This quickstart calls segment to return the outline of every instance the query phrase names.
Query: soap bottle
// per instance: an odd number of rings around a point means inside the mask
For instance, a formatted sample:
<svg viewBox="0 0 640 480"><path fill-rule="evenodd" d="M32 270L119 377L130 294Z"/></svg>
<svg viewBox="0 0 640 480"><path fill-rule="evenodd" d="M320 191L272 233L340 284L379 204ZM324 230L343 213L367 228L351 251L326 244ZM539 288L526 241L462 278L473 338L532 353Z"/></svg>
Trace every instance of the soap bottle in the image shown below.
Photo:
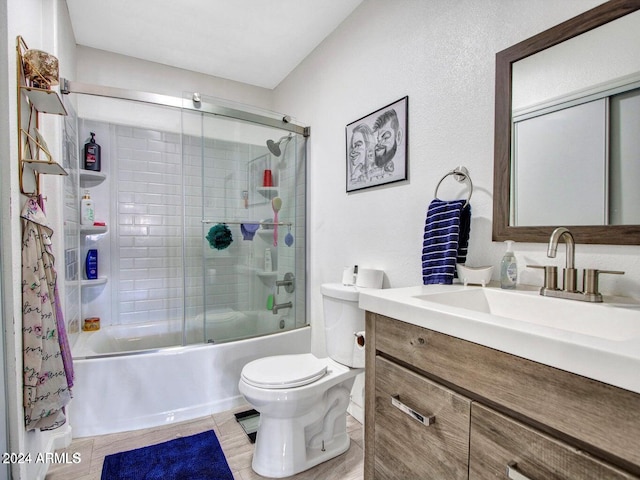
<svg viewBox="0 0 640 480"><path fill-rule="evenodd" d="M501 264L500 276L501 288L506 289L515 289L517 281L517 265L515 256L513 250L514 241L510 240L504 241L507 245L507 249L502 259Z"/></svg>
<svg viewBox="0 0 640 480"><path fill-rule="evenodd" d="M88 189L85 192L81 201L80 222L81 225L93 225L95 218L94 204L90 197Z"/></svg>
<svg viewBox="0 0 640 480"><path fill-rule="evenodd" d="M266 247L265 251L264 260L264 271L267 272L272 272L273 270L273 265L272 260L271 249Z"/></svg>
<svg viewBox="0 0 640 480"><path fill-rule="evenodd" d="M98 278L98 253L97 249L89 249L86 257L85 268L85 272L87 280L94 280Z"/></svg>
<svg viewBox="0 0 640 480"><path fill-rule="evenodd" d="M92 171L101 171L101 149L100 145L96 143L95 138L95 133L90 131L91 139L84 145L84 169Z"/></svg>

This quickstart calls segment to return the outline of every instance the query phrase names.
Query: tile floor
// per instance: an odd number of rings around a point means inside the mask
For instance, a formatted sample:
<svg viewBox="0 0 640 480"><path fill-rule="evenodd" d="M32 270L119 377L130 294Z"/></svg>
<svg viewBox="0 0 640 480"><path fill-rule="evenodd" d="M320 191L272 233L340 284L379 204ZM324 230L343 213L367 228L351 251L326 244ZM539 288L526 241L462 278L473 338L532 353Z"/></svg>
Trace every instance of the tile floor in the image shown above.
<svg viewBox="0 0 640 480"><path fill-rule="evenodd" d="M253 447L233 414L245 410L251 407L240 407L235 409L190 421L156 428L92 437L75 439L65 451L71 455L77 452L81 454L81 461L77 464L67 464L54 465L50 468L45 480L100 480L103 461L106 455L167 441L176 438L195 434L213 428L219 440L235 480L254 480L264 478L256 474L251 468ZM352 441L349 450L336 458L289 478L297 480L363 480L363 428L352 416L347 417L347 429Z"/></svg>

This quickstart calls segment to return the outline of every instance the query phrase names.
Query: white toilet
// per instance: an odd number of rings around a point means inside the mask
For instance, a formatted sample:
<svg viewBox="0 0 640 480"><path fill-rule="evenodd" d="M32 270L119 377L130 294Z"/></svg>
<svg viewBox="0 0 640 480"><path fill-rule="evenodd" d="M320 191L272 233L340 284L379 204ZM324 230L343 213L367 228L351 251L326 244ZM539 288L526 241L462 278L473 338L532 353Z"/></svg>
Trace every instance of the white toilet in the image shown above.
<svg viewBox="0 0 640 480"><path fill-rule="evenodd" d="M296 474L345 452L349 447L350 439L346 431L346 414L350 399L350 394L356 375L364 371L364 350L357 346L355 333L363 331L365 325L364 312L358 308L359 287L339 284L323 284L322 288L326 342L329 358L318 358L311 354L285 355L267 357L250 362L243 368L238 388L248 403L260 413L260 424L257 435L252 465L253 471L265 477L280 478Z"/></svg>

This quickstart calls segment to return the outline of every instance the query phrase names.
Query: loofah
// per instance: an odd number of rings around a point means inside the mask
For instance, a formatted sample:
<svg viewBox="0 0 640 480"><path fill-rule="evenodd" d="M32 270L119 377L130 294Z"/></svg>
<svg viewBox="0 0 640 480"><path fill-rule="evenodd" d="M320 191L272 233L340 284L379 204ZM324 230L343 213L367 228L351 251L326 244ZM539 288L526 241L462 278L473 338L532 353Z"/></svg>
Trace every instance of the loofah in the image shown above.
<svg viewBox="0 0 640 480"><path fill-rule="evenodd" d="M227 225L223 224L217 224L210 229L206 237L209 243L210 248L220 250L227 248L231 244L233 240L232 234L230 230Z"/></svg>

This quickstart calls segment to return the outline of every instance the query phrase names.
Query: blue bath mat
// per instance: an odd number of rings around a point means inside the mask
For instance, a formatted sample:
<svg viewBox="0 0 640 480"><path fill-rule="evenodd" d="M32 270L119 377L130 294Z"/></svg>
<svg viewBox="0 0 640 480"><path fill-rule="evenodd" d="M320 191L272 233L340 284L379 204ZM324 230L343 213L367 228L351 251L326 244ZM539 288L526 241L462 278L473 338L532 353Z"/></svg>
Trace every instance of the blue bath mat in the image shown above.
<svg viewBox="0 0 640 480"><path fill-rule="evenodd" d="M176 439L159 444L106 456L103 465L101 480L233 480L233 476L214 431L207 431L196 435Z"/></svg>

